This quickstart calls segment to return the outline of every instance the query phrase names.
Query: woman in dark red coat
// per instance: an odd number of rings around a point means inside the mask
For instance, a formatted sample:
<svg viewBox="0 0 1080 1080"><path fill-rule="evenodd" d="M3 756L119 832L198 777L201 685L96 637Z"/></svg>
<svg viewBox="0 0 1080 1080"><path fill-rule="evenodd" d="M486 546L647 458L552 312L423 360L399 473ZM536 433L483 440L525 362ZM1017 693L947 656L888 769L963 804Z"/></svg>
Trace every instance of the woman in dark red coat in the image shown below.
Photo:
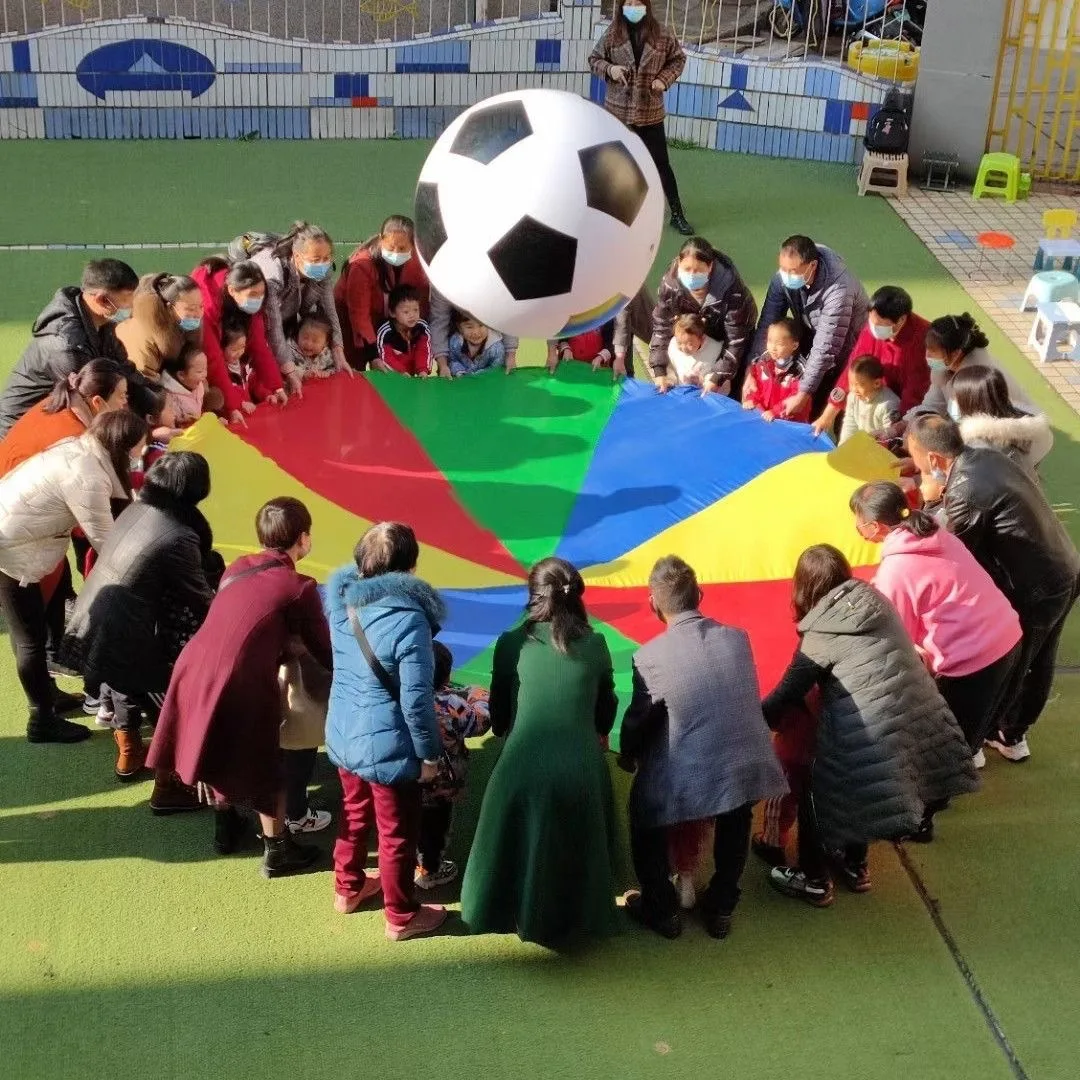
<svg viewBox="0 0 1080 1080"><path fill-rule="evenodd" d="M296 573L295 564L311 552L311 516L302 503L293 498L276 498L261 507L255 524L263 552L236 560L226 572L204 623L182 652L176 664L148 758L151 768L174 770L186 784L205 784L215 796L215 846L224 855L236 849L243 826L234 804L250 806L259 815L265 847L263 873L270 878L302 869L315 861L319 849L294 842L284 822L284 780L280 738L282 711L278 674L290 640L298 637L317 662L330 670L332 659L328 626L314 579Z"/></svg>

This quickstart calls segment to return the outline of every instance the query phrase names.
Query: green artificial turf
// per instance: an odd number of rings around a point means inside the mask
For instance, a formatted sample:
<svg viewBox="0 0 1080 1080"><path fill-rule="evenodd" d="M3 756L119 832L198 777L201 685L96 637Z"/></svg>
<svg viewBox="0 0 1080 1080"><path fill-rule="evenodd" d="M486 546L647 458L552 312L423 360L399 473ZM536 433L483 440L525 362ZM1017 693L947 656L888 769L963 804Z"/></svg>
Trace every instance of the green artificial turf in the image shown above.
<svg viewBox="0 0 1080 1080"><path fill-rule="evenodd" d="M221 860L211 854L207 816L156 820L146 811L147 785L120 786L111 779L112 743L105 733L77 747L31 747L23 740L24 706L7 652L0 655L0 1033L4 1074L23 1080L153 1076L167 1078L378 1075L391 1080L428 1073L450 1080L481 1077L699 1077L894 1080L1007 1080L1009 1068L892 848L877 844L872 854L875 891L819 913L771 894L760 866L750 862L735 932L720 945L694 927L675 944L634 931L578 954L561 957L510 939L449 936L395 947L383 939L380 915L335 916L326 872L269 884L258 877L256 855ZM0 243L221 241L246 229L277 229L304 215L350 241L368 235L389 212L404 210L426 148L417 142L357 143L7 143L0 158ZM1078 680L1061 678L1055 702L1032 738L1036 756L1022 769L991 761L985 791L943 814L936 844L913 855L947 924L1032 1078L1054 1080L1073 1074L1080 998L1073 969L1080 919L1071 891L1077 863ZM1058 442L1045 470L1046 490L1079 537L1080 424L882 200L856 198L849 168L680 151L673 156L690 216L699 230L731 255L760 299L782 236L804 230L841 252L868 286L902 283L926 316L971 309L991 335L993 349L1051 414ZM31 320L58 284L76 280L84 253L0 253L0 377L16 362ZM489 740L475 752L471 792L459 815L452 855L464 861L483 785L499 749ZM138 271L191 269L199 252L128 251ZM318 798L333 809L338 794L333 774L324 765ZM1074 617L1061 659L1080 664L1080 634ZM564 439L578 430L562 412L558 425L542 430ZM496 446L482 418L473 448ZM669 259L680 239L667 230L659 261ZM541 362L542 345L525 343L525 362ZM553 494L543 509L553 524L562 504ZM543 484L572 491L575 481L546 478ZM485 515L501 511L489 500L472 499ZM613 772L620 799L626 799L627 777ZM465 505L470 478L463 467L458 481ZM614 648L624 680L628 649Z"/></svg>

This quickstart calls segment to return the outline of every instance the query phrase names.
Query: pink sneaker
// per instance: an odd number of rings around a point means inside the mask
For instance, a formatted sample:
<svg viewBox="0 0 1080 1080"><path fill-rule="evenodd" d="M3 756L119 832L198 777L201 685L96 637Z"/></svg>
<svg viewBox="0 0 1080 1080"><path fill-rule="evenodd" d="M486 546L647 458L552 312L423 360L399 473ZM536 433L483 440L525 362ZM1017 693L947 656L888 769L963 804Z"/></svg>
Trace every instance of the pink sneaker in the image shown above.
<svg viewBox="0 0 1080 1080"><path fill-rule="evenodd" d="M345 915L354 913L368 900L378 895L382 891L381 879L376 875L367 875L365 882L359 893L349 895L335 894L334 907L337 912Z"/></svg>
<svg viewBox="0 0 1080 1080"><path fill-rule="evenodd" d="M445 908L439 905L422 905L407 923L400 927L394 927L388 923L386 927L386 937L392 941L402 941L432 933L444 923L448 914Z"/></svg>

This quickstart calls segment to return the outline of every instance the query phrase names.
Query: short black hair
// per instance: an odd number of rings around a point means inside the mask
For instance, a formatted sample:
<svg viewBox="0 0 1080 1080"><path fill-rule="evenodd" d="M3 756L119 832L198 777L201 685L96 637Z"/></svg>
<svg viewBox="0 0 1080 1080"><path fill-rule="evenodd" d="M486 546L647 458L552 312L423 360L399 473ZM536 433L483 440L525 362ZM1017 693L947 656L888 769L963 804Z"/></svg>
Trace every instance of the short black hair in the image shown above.
<svg viewBox="0 0 1080 1080"><path fill-rule="evenodd" d="M355 546L354 560L362 578L369 578L392 572L410 572L416 567L419 557L419 546L414 532L410 526L396 522L381 522L368 529Z"/></svg>
<svg viewBox="0 0 1080 1080"><path fill-rule="evenodd" d="M319 312L313 312L303 316L298 326L297 333L306 326L312 326L322 331L329 337L332 333L332 325L329 319Z"/></svg>
<svg viewBox="0 0 1080 1080"><path fill-rule="evenodd" d="M935 453L954 460L963 452L964 445L959 426L950 418L935 414L926 414L915 417L908 429L908 436L916 439L921 446L929 452Z"/></svg>
<svg viewBox="0 0 1080 1080"><path fill-rule="evenodd" d="M801 338L801 329L798 321L790 317L782 317L772 321L767 329L775 327L783 327L794 341L798 343Z"/></svg>
<svg viewBox="0 0 1080 1080"><path fill-rule="evenodd" d="M866 379L877 380L884 378L884 367L880 359L871 355L862 355L851 362L851 375Z"/></svg>
<svg viewBox="0 0 1080 1080"><path fill-rule="evenodd" d="M821 257L816 244L810 237L800 234L795 234L785 239L781 245L781 252L797 256L802 263L815 262Z"/></svg>
<svg viewBox="0 0 1080 1080"><path fill-rule="evenodd" d="M85 291L119 292L136 290L139 280L134 270L126 263L117 259L105 258L87 263L83 271L81 281L81 289Z"/></svg>
<svg viewBox="0 0 1080 1080"><path fill-rule="evenodd" d="M155 462L146 474L141 491L141 498L153 503L156 492L173 501L194 506L207 498L211 489L211 475L208 461L203 455L189 450L165 453Z"/></svg>
<svg viewBox="0 0 1080 1080"><path fill-rule="evenodd" d="M439 640L433 640L434 662L434 687L437 691L442 689L449 683L453 667L453 655L449 648Z"/></svg>
<svg viewBox="0 0 1080 1080"><path fill-rule="evenodd" d="M420 302L420 295L418 291L414 286L406 284L402 284L393 288L388 295L387 304L387 310L392 314L401 303L411 301Z"/></svg>
<svg viewBox="0 0 1080 1080"><path fill-rule="evenodd" d="M262 506L256 516L256 532L260 545L264 548L284 552L294 547L305 533L311 534L312 520L310 512L303 502L295 498L286 496L272 499Z"/></svg>
<svg viewBox="0 0 1080 1080"><path fill-rule="evenodd" d="M650 574L648 584L655 605L664 615L676 615L697 609L701 601L701 593L696 574L692 567L677 555L669 555L658 560Z"/></svg>
<svg viewBox="0 0 1080 1080"><path fill-rule="evenodd" d="M888 285L880 288L872 295L870 302L870 310L882 318L893 322L913 313L913 302L909 292L898 286Z"/></svg>

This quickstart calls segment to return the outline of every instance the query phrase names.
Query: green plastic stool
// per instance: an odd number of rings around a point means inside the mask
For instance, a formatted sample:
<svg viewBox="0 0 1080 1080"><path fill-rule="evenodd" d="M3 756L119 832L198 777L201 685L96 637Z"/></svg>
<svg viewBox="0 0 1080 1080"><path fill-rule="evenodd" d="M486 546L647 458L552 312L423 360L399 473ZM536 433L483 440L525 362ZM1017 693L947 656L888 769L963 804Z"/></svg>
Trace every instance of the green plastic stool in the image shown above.
<svg viewBox="0 0 1080 1080"><path fill-rule="evenodd" d="M972 195L972 199L979 199L985 195L1004 196L1008 202L1014 202L1018 199L1020 184L1020 161L1014 154L1000 153L986 153L982 158Z"/></svg>

